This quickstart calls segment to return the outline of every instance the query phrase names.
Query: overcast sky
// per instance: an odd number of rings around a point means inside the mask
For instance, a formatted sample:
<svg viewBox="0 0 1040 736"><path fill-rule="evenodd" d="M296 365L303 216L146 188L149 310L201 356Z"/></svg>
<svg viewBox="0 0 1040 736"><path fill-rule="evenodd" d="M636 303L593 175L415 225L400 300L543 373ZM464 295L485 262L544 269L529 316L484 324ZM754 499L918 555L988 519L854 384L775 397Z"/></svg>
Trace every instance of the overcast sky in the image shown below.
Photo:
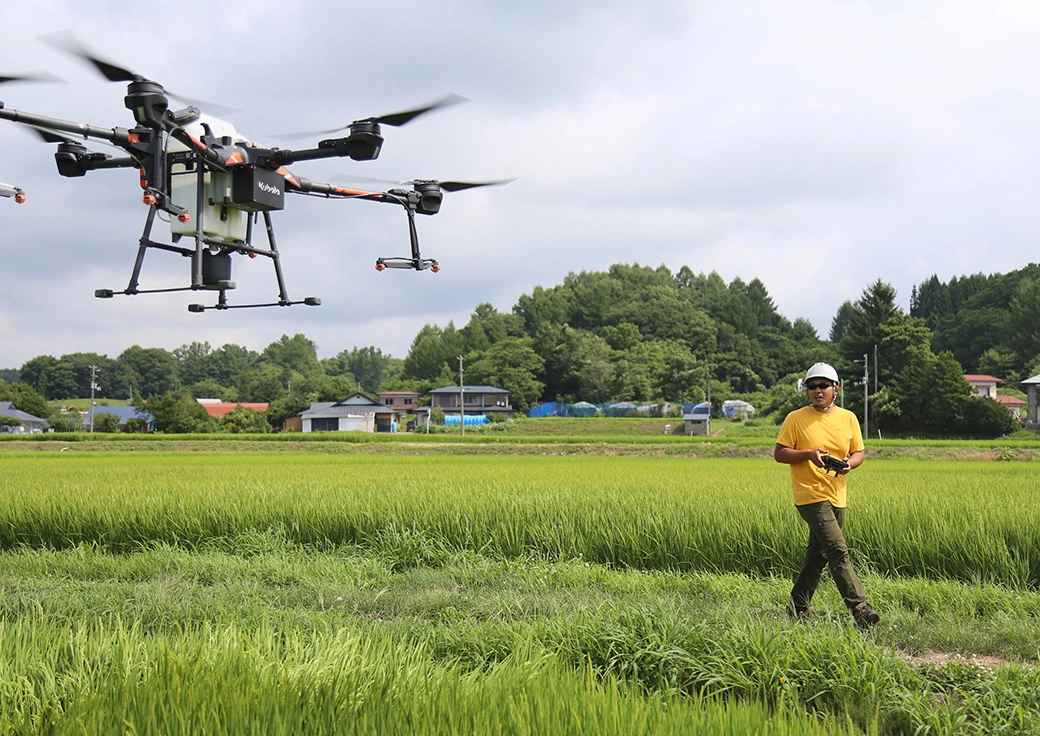
<svg viewBox="0 0 1040 736"><path fill-rule="evenodd" d="M293 165L292 172L315 181L358 175L396 180L423 178L484 180L517 177L508 185L446 194L440 215L417 218L423 255L441 261L440 274L373 270L376 257L408 254L405 212L384 204L291 196L273 220L290 297L320 296L324 305L189 314L185 305L214 298L186 292L95 300L95 288L125 289L146 216L134 170L96 171L79 180L58 176L50 147L10 122L0 121L0 181L24 187L29 202L0 201L0 368L17 368L33 356L92 351L114 357L131 345L174 349L195 340L260 349L285 334L303 333L318 344L320 358L369 344L401 358L424 323L462 326L480 302L508 312L522 294L560 283L569 272L600 271L620 262L762 280L783 316L809 319L825 339L837 308L879 278L893 285L905 309L913 286L929 278L1005 272L1037 260L1040 232L1040 2L671 0L500 3L487 0L368 2L184 1L150 6L37 0L0 5L3 40L0 75L51 72L67 82L0 85L4 106L105 127L133 127L122 84L110 83L37 37L66 28L98 55L143 74L182 95L239 109L226 118L253 141L285 146L274 134L338 127L359 118L395 112L454 93L470 100L384 131L385 143L378 161L324 160ZM273 299L276 293L269 260L235 258L233 303ZM188 260L154 251L147 257L141 287L188 283Z"/></svg>

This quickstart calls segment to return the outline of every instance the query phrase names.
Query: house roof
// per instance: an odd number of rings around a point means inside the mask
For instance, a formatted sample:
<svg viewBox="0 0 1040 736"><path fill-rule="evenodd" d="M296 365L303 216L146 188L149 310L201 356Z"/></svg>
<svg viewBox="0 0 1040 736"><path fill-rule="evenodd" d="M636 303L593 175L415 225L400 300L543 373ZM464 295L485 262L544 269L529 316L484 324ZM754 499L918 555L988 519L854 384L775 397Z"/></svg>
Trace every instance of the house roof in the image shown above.
<svg viewBox="0 0 1040 736"><path fill-rule="evenodd" d="M420 396L420 392L408 391L382 391L377 394L381 397L404 396L412 396L416 397Z"/></svg>
<svg viewBox="0 0 1040 736"><path fill-rule="evenodd" d="M965 374L964 377L969 383L997 383L1002 382L1002 379L988 375L980 374Z"/></svg>
<svg viewBox="0 0 1040 736"><path fill-rule="evenodd" d="M397 410L384 405L362 393L356 393L338 402L315 402L299 416L303 418L328 417L341 417L364 414L398 414Z"/></svg>
<svg viewBox="0 0 1040 736"><path fill-rule="evenodd" d="M1040 374L1032 377L1024 380L1019 383L1029 385L1035 385L1040 384Z"/></svg>
<svg viewBox="0 0 1040 736"><path fill-rule="evenodd" d="M106 413L118 416L121 424L132 418L137 418L142 419L150 423L154 423L154 418L152 414L146 410L131 406L116 405L118 406L94 406L94 418ZM89 422L89 409L84 417L84 422Z"/></svg>
<svg viewBox="0 0 1040 736"><path fill-rule="evenodd" d="M474 385L476 386L464 385L462 387L463 393L496 394L509 394L510 392L504 389L488 386ZM444 394L457 393L461 390L459 386L449 386L429 391L428 394Z"/></svg>
<svg viewBox="0 0 1040 736"><path fill-rule="evenodd" d="M1025 405L1027 402L1016 397L1001 395L999 395L992 398L999 403L1008 406L1014 406Z"/></svg>
<svg viewBox="0 0 1040 736"><path fill-rule="evenodd" d="M46 424L46 420L27 413L17 409L11 401L0 401L0 414L25 422L40 422Z"/></svg>
<svg viewBox="0 0 1040 736"><path fill-rule="evenodd" d="M382 404L366 394L357 392L337 402L332 402L336 406L345 406L354 407L373 406L382 407Z"/></svg>
<svg viewBox="0 0 1040 736"><path fill-rule="evenodd" d="M244 402L215 402L207 400L198 402L206 409L207 413L211 416L221 417L229 413L239 406L241 406L259 412L266 411L270 403L262 402L254 402L250 403Z"/></svg>

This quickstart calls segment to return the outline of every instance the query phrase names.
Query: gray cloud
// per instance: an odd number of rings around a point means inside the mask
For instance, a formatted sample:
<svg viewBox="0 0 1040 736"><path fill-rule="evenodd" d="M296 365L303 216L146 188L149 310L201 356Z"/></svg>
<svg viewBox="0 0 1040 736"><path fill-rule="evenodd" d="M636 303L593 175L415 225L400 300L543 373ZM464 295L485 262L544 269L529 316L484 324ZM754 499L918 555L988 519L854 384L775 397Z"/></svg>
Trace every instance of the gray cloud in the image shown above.
<svg viewBox="0 0 1040 736"><path fill-rule="evenodd" d="M419 221L423 253L441 260L443 273L374 272L374 258L408 251L406 221L399 207L293 197L274 219L291 296L321 295L324 306L190 315L185 294L94 300L93 289L125 285L145 216L133 171L94 172L81 180L61 179L54 170L50 148L0 121L0 180L24 186L31 198L24 206L0 199L0 245L6 291L0 303L0 367L16 367L32 356L90 350L114 355L133 343L171 348L193 340L261 347L283 335L302 332L317 342L323 355L370 343L401 357L423 323L463 323L480 301L505 310L536 285L558 284L569 271L600 270L619 260L761 279L787 318L808 317L825 337L836 309L878 277L893 284L906 307L912 286L930 277L1011 270L1036 260L1040 92L1035 82L1040 9L1032 3L850 2L602 2L502 4L471 0L436 3L228 2L216 5L190 0L164 12L163 22L111 2L84 7L56 0L0 8L5 35L5 72L51 71L70 83L0 86L0 97L8 106L100 125L130 125L121 85L99 80L89 69L34 38L65 27L101 55L159 80L181 93L240 108L230 119L241 132L261 141L275 133L329 127L458 93L471 102L430 114L401 129L388 129L381 160L364 165L344 160L308 162L293 169L314 181L359 174L397 180L518 178L508 186L447 194L440 215ZM265 262L236 263L237 299L269 295L274 284ZM154 253L145 273L159 282L186 278L183 258Z"/></svg>

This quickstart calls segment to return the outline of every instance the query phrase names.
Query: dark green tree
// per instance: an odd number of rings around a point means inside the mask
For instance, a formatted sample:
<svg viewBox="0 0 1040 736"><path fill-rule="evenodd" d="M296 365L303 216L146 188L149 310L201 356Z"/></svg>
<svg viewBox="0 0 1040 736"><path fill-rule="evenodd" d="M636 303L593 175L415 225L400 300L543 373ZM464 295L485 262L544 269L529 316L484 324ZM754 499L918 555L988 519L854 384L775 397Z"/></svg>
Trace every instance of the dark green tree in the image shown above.
<svg viewBox="0 0 1040 736"><path fill-rule="evenodd" d="M291 337L284 335L278 340L268 345L261 354L261 360L266 363L278 366L308 376L323 374L324 370L317 356L317 345L300 332Z"/></svg>
<svg viewBox="0 0 1040 736"><path fill-rule="evenodd" d="M404 361L402 377L412 379L429 379L441 375L446 371L454 371L457 375L458 356L463 354L461 340L453 323L449 322L448 326L443 329L433 325L426 324L414 338L408 354Z"/></svg>
<svg viewBox="0 0 1040 736"><path fill-rule="evenodd" d="M179 384L177 360L172 353L162 348L144 348L134 344L122 352L116 360L124 380L132 384L136 393L147 398L174 390ZM103 371L99 379L103 383L123 382ZM126 385L123 395L128 395L130 386Z"/></svg>
<svg viewBox="0 0 1040 736"><path fill-rule="evenodd" d="M118 433L120 430L120 416L109 412L104 412L102 407L95 408L93 427L95 432L106 433Z"/></svg>
<svg viewBox="0 0 1040 736"><path fill-rule="evenodd" d="M464 382L470 385L486 385L510 391L512 405L520 407L529 407L538 404L545 385L537 379L544 366L544 360L532 349L530 339L524 338L507 337L490 346L486 351L471 354L468 368L464 368Z"/></svg>
<svg viewBox="0 0 1040 736"><path fill-rule="evenodd" d="M244 347L232 344L226 344L207 354L203 360L204 365L203 374L209 379L222 386L230 387L237 386L241 375L258 364L260 360L259 354Z"/></svg>
<svg viewBox="0 0 1040 736"><path fill-rule="evenodd" d="M922 319L928 328L934 331L943 319L953 314L953 308L949 288L938 280L937 274L933 276L919 286L915 285L912 290L910 304L910 315Z"/></svg>
<svg viewBox="0 0 1040 736"><path fill-rule="evenodd" d="M266 363L245 371L238 376L237 393L239 401L248 403L255 402L270 402L288 394L292 383L292 371L277 365ZM293 391L300 393L299 381Z"/></svg>
<svg viewBox="0 0 1040 736"><path fill-rule="evenodd" d="M1007 333L1010 345L1021 358L1020 366L1024 369L1027 362L1040 356L1040 278L1023 278L1010 302L1010 313Z"/></svg>
<svg viewBox="0 0 1040 736"><path fill-rule="evenodd" d="M219 425L225 431L231 433L246 433L251 434L268 433L272 430L264 411L263 413L250 408L239 405L219 419Z"/></svg>
<svg viewBox="0 0 1040 736"><path fill-rule="evenodd" d="M889 319L902 313L896 303L896 291L892 286L879 279L868 287L854 305L854 311L850 314L849 325L840 345L842 354L846 361L861 360L864 354L873 355L874 347L882 342L881 325Z"/></svg>
<svg viewBox="0 0 1040 736"><path fill-rule="evenodd" d="M841 342L847 334L856 308L850 300L846 300L839 308L832 321L829 336L830 341L837 344Z"/></svg>
<svg viewBox="0 0 1040 736"><path fill-rule="evenodd" d="M182 384L190 386L205 381L211 381L213 377L208 370L208 358L213 350L208 342L195 342L181 346L173 351L173 355L178 364L178 374Z"/></svg>
<svg viewBox="0 0 1040 736"><path fill-rule="evenodd" d="M46 399L37 392L33 387L26 383L0 383L0 401L10 401L18 410L40 418L49 418L52 413Z"/></svg>
<svg viewBox="0 0 1040 736"><path fill-rule="evenodd" d="M213 431L215 423L206 410L185 391L169 391L162 395L152 397L142 402L141 408L150 412L154 418L157 431L174 434L207 433Z"/></svg>
<svg viewBox="0 0 1040 736"><path fill-rule="evenodd" d="M347 377L354 384L360 383L362 389L369 392L376 392L384 381L389 380L402 369L403 361L384 353L378 348L372 346L342 351L333 358L322 360L327 375Z"/></svg>

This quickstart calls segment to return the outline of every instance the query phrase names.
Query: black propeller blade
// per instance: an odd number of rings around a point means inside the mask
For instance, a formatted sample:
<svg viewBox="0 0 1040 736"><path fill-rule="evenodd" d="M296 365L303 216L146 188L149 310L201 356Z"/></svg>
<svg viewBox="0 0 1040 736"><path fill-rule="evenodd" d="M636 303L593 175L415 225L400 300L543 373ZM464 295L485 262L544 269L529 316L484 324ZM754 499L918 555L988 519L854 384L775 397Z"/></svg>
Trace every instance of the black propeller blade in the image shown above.
<svg viewBox="0 0 1040 736"><path fill-rule="evenodd" d="M43 41L90 64L110 82L155 82L133 71L93 55L68 31L58 31L38 37ZM173 93L163 86L163 90L167 96L192 106L205 109L215 115L227 115L238 111L237 109L219 105L202 100Z"/></svg>
<svg viewBox="0 0 1040 736"><path fill-rule="evenodd" d="M26 126L45 142L50 143L65 143L78 142L73 139L52 130L31 125Z"/></svg>
<svg viewBox="0 0 1040 736"><path fill-rule="evenodd" d="M515 181L515 179L490 180L486 181L444 181L420 179L415 179L407 181L399 181L356 175L336 175L331 179L340 180L348 180L399 185L409 185L413 186L425 184L434 184L440 187L443 191L454 192L478 187L504 185Z"/></svg>
<svg viewBox="0 0 1040 736"><path fill-rule="evenodd" d="M279 140L293 140L332 134L348 129L353 125L360 123L373 123L395 127L402 126L428 112L462 102L466 101L466 98L454 93L422 106L377 117L373 117L357 120L337 128L299 133L270 136Z"/></svg>
<svg viewBox="0 0 1040 736"><path fill-rule="evenodd" d="M46 74L28 74L30 75L8 76L0 76L0 84L11 82L63 82L66 81L54 75Z"/></svg>
<svg viewBox="0 0 1040 736"><path fill-rule="evenodd" d="M38 38L50 45L91 64L101 74L110 81L117 82L151 81L141 75L95 56L88 52L84 46L68 31L58 31L43 35Z"/></svg>
<svg viewBox="0 0 1040 736"><path fill-rule="evenodd" d="M444 181L436 182L442 190L450 192L460 191L471 188L502 185L510 183L516 179L504 179L502 180L496 180L477 182L449 181Z"/></svg>
<svg viewBox="0 0 1040 736"><path fill-rule="evenodd" d="M401 126L422 115L433 110L466 101L466 98L459 95L452 94L423 106L378 117L365 119L357 122L373 122L388 125L395 127Z"/></svg>

